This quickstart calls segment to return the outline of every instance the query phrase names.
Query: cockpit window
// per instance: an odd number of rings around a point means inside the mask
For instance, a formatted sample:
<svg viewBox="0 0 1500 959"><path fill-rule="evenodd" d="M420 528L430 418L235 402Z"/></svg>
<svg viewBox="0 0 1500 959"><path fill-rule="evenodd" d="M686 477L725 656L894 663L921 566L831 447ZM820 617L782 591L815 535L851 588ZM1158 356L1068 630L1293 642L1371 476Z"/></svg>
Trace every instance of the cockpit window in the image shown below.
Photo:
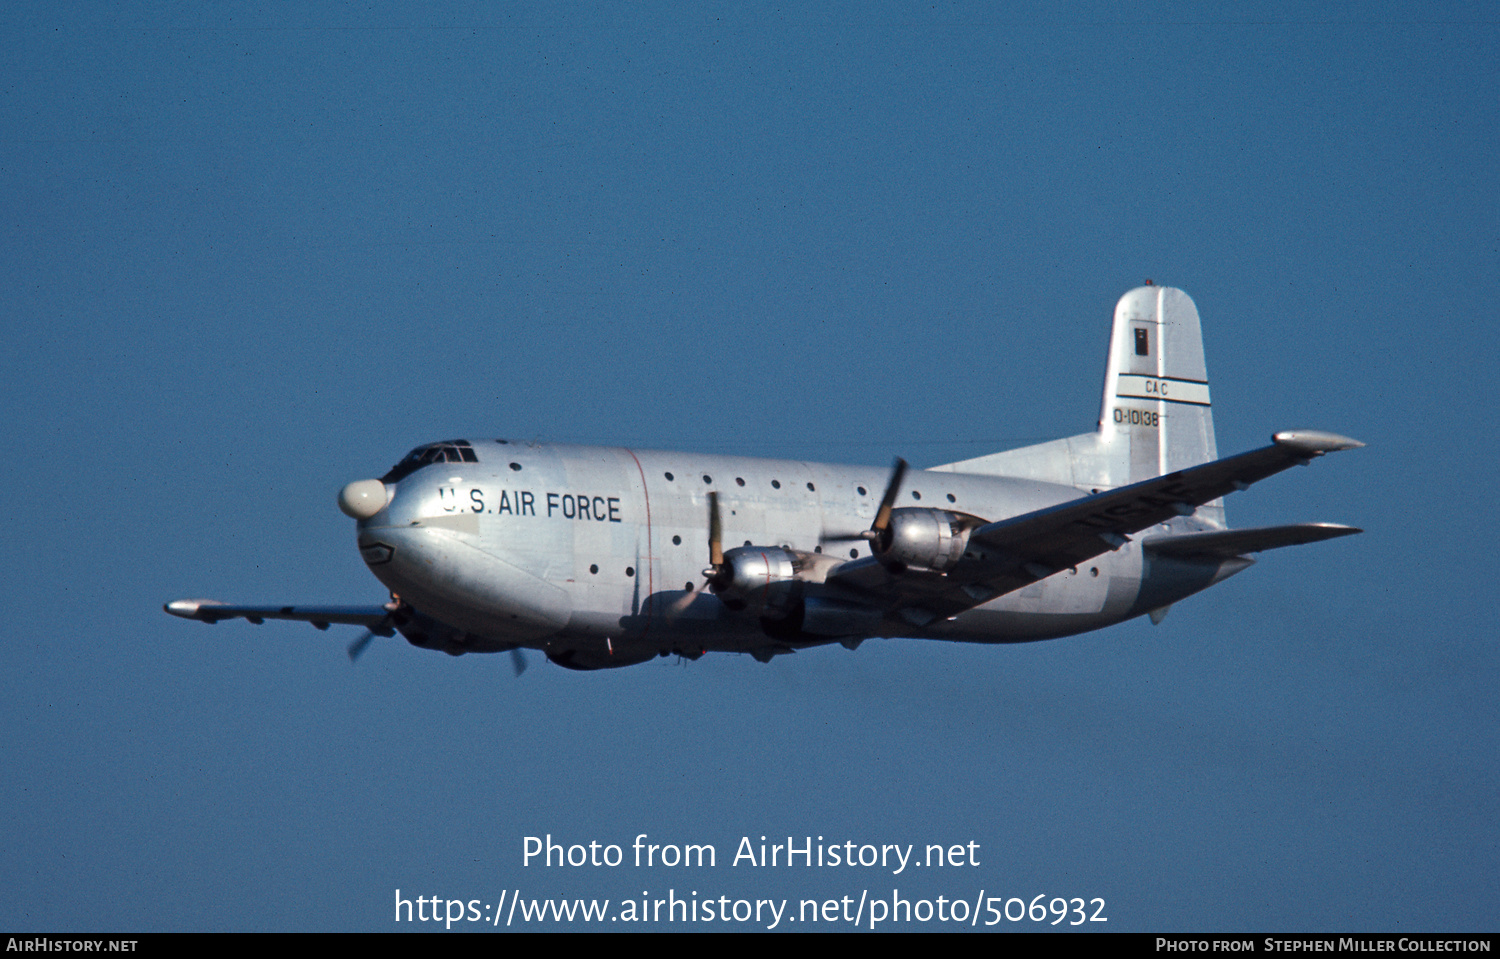
<svg viewBox="0 0 1500 959"><path fill-rule="evenodd" d="M425 466L434 463L478 463L478 458L469 441L460 439L431 444L414 449L386 474L380 478L382 483L394 483L410 475Z"/></svg>

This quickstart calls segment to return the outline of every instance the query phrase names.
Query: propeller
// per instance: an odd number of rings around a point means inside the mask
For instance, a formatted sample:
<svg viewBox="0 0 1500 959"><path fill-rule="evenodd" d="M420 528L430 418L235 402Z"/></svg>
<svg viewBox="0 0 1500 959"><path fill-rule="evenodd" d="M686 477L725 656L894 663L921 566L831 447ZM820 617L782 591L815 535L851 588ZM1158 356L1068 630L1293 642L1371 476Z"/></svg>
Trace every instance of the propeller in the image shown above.
<svg viewBox="0 0 1500 959"><path fill-rule="evenodd" d="M391 601L383 607L390 612L385 618L366 630L346 648L351 663L356 662L377 635L389 637L395 635L394 621L395 615L402 606L399 596L393 593ZM527 670L528 663L520 647L510 649L512 666L515 676L519 677Z"/></svg>
<svg viewBox="0 0 1500 959"><path fill-rule="evenodd" d="M893 469L873 524L864 537L872 541L881 540L889 527L893 508L908 466L906 461L899 456L894 460Z"/></svg>
<svg viewBox="0 0 1500 959"><path fill-rule="evenodd" d="M710 565L702 571L707 581L707 585L715 591L728 585L731 572L725 561L722 546L722 527L719 509L717 491L710 491L708 495L709 517L709 547Z"/></svg>
<svg viewBox="0 0 1500 959"><path fill-rule="evenodd" d="M873 541L881 539L890 525L892 512L909 464L902 458L897 457L894 462L892 472L883 495L874 521L870 529L846 533L840 532L836 533L824 532L820 535L820 542L831 542L860 540Z"/></svg>
<svg viewBox="0 0 1500 959"><path fill-rule="evenodd" d="M348 647L347 651L351 663L356 662L359 657L365 650L373 639L375 635L374 631L367 629L363 634L352 642Z"/></svg>
<svg viewBox="0 0 1500 959"><path fill-rule="evenodd" d="M352 642L347 650L351 662L356 662L376 635L375 631L367 629L364 633ZM514 648L510 650L513 671L516 677L521 676L528 667L528 663L520 648Z"/></svg>
<svg viewBox="0 0 1500 959"><path fill-rule="evenodd" d="M715 490L707 493L709 513L709 566L703 569L702 574L705 578L704 588L717 589L727 585L731 574L725 561L722 545L722 526L718 504L718 495ZM668 621L673 621L692 604L699 592L689 584L682 597L672 602L665 610Z"/></svg>
<svg viewBox="0 0 1500 959"><path fill-rule="evenodd" d="M398 594L392 593L391 601L383 605L388 614L347 646L347 652L351 663L356 662L376 635L387 637L395 635L394 621L395 615L402 605Z"/></svg>

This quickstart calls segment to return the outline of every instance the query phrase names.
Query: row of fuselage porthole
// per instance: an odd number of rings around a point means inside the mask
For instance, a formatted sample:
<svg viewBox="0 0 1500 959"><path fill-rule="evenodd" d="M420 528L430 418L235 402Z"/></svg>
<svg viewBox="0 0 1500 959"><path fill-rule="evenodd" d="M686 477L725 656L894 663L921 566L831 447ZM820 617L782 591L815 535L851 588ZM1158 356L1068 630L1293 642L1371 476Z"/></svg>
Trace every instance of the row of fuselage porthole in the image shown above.
<svg viewBox="0 0 1500 959"><path fill-rule="evenodd" d="M512 461L508 465L512 471L519 472L523 470L523 465L518 462ZM668 482L676 482L676 474L671 471L664 471L663 476ZM869 495L868 487L860 485L855 488L861 497ZM919 502L922 498L921 491L913 489L910 493L913 500ZM708 474L702 474L703 483L707 486L713 486L712 476ZM780 490L782 485L779 479L773 478L770 483L771 487L776 490ZM738 487L744 487L748 484L744 478L736 476L734 481ZM951 492L946 494L948 504L956 504L957 500L955 495ZM816 492L816 485L808 480L805 485L809 492ZM509 441L496 439L496 443L508 445Z"/></svg>
<svg viewBox="0 0 1500 959"><path fill-rule="evenodd" d="M671 471L663 471L663 477L669 482L676 482L676 474ZM857 485L856 490L861 497L870 495L868 488L863 485ZM513 461L508 464L511 471L520 472L524 467L518 462ZM711 474L701 474L704 484L711 487L714 483ZM909 491L914 501L921 501L922 495L920 491L914 489ZM743 489L747 484L743 477L735 476L735 484ZM957 500L955 495L949 491L945 496L949 504L956 504ZM779 479L773 478L770 483L773 489L780 490L782 485ZM808 492L816 492L816 486L811 480L805 483ZM851 547L849 554L851 559L859 558L859 550ZM590 575L598 575L598 564L590 564ZM681 535L673 535L672 540L674 545L682 545ZM633 567L627 567L625 571L627 578L635 576ZM494 441L502 445L509 445L509 441L501 439ZM823 553L822 545L814 547L814 552ZM743 546L752 547L752 541L746 540ZM694 590L694 585L690 583L685 588L690 591Z"/></svg>

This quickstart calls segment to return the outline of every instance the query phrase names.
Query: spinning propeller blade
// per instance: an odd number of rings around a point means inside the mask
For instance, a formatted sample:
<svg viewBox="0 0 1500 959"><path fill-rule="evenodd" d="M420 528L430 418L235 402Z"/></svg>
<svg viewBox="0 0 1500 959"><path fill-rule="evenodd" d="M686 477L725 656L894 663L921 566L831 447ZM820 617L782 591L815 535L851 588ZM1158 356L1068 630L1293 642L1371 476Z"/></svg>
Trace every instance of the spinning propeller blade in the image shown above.
<svg viewBox="0 0 1500 959"><path fill-rule="evenodd" d="M904 459L897 457L893 466L893 470L872 527L865 537L871 540L879 539L889 527L892 511L908 466Z"/></svg>
<svg viewBox="0 0 1500 959"><path fill-rule="evenodd" d="M364 651L375 636L374 630L367 630L350 644L347 650L350 661L355 662Z"/></svg>
<svg viewBox="0 0 1500 959"><path fill-rule="evenodd" d="M709 517L709 547L710 565L702 571L708 586L716 589L722 587L728 576L728 569L725 563L722 545L722 530L717 491L708 493Z"/></svg>
<svg viewBox="0 0 1500 959"><path fill-rule="evenodd" d="M720 515L718 505L718 495L716 491L708 493L709 513L709 540L710 562L711 566L717 569L723 565L724 561L722 546L722 531Z"/></svg>

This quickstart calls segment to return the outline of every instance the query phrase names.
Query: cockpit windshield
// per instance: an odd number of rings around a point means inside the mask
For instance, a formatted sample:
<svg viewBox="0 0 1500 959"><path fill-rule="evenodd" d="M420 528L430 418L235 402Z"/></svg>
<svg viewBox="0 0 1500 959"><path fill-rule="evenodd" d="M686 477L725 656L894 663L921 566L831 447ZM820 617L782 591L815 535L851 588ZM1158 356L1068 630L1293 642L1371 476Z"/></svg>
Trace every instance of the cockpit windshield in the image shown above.
<svg viewBox="0 0 1500 959"><path fill-rule="evenodd" d="M478 457L468 440L460 440L444 441L419 447L413 450L379 480L384 483L394 483L410 475L425 466L434 463L478 463Z"/></svg>

